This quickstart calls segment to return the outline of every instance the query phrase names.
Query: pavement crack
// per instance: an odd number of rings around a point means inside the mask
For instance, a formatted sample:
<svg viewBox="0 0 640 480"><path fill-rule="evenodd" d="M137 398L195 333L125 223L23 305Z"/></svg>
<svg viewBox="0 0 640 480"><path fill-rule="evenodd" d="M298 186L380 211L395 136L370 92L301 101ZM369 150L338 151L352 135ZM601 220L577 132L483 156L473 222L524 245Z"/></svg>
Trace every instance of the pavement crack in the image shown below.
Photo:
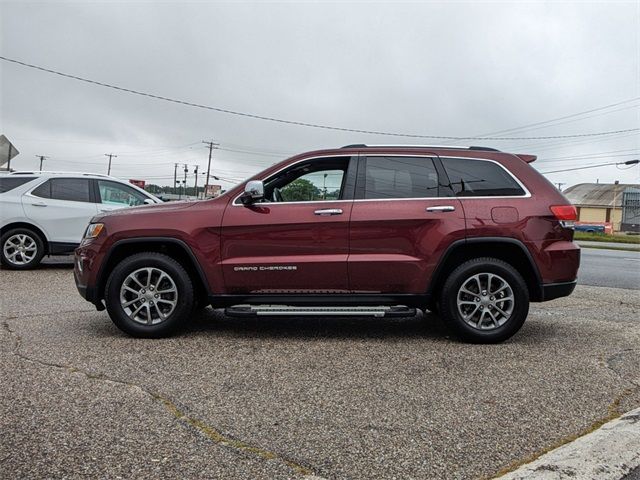
<svg viewBox="0 0 640 480"><path fill-rule="evenodd" d="M625 376L616 368L616 364L622 361L626 355L633 353L640 353L640 349L629 348L623 349L607 355L600 355L600 364L604 367L610 370L623 380L628 382L635 386L636 389L640 388L640 383L631 378Z"/></svg>
<svg viewBox="0 0 640 480"><path fill-rule="evenodd" d="M226 435L204 421L192 416L182 409L173 401L166 396L134 382L115 378L102 374L96 374L71 365L47 361L32 357L22 352L21 348L23 344L22 337L10 327L8 321L19 317L11 317L3 320L3 326L13 340L14 346L12 354L25 361L50 368L54 368L74 374L80 374L91 380L101 381L136 389L147 395L155 402L160 404L177 420L200 433L216 444L266 460L279 462L290 468L293 472L308 479L321 479L311 469L293 460L287 458L275 452Z"/></svg>

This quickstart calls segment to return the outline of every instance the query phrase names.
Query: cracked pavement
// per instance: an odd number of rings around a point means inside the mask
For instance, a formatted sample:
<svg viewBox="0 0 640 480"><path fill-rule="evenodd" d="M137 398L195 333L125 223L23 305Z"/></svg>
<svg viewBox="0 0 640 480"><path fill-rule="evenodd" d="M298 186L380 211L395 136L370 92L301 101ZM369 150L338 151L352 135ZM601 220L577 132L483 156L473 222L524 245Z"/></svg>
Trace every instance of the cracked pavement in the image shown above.
<svg viewBox="0 0 640 480"><path fill-rule="evenodd" d="M76 293L70 268L58 265L27 272L0 271L0 335L0 477L26 478L99 476L109 478L300 478L306 476L347 479L400 478L489 478L596 427L607 420L640 405L640 292L580 285L571 297L533 306L521 333L502 345L467 345L449 339L438 318L432 315L403 319L305 319L287 318L233 319L209 309L197 316L185 334L166 340L139 340L124 336L112 325L105 312L97 312Z"/></svg>

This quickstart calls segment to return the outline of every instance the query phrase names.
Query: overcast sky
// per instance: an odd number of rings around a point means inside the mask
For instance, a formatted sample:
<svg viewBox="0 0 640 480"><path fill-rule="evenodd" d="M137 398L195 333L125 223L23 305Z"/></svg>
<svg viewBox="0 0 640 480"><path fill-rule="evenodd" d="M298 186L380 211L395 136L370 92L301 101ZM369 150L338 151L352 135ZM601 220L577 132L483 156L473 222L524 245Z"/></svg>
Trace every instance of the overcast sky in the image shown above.
<svg viewBox="0 0 640 480"><path fill-rule="evenodd" d="M640 2L415 2L411 3L205 2L19 2L1 2L1 54L21 61L123 87L242 112L350 128L431 135L471 136L518 127L633 99L638 100L534 129L511 131L504 136L553 136L640 128ZM190 186L194 164L206 171L207 151L200 141L212 139L223 148L214 152L213 174L240 180L289 155L311 149L355 143L447 143L323 130L268 122L163 102L83 83L0 61L0 129L22 153L11 162L18 169L38 168L35 155L48 155L44 169L107 172L106 152L116 154L111 174L124 178L141 178L153 183L173 184L173 162L188 163ZM515 152L538 154L537 169L545 171L640 158L640 137L637 132L629 134L564 140L458 141L453 144L480 144ZM640 182L640 167L623 170L611 166L549 175L550 180L570 185L581 182Z"/></svg>

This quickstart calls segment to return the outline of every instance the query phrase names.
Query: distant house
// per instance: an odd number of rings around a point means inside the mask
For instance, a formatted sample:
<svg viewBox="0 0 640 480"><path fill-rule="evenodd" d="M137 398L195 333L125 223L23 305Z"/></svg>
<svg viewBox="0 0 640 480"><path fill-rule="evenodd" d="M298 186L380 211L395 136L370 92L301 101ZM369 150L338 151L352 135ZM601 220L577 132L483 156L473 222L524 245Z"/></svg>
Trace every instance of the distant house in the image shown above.
<svg viewBox="0 0 640 480"><path fill-rule="evenodd" d="M563 192L570 202L577 207L579 222L588 223L611 223L615 231L626 230L635 230L634 223L640 229L640 212L637 212L638 207L633 205L635 195L634 192L640 191L640 184L621 184L583 183L569 187ZM623 226L623 199L625 203L624 207L624 224Z"/></svg>

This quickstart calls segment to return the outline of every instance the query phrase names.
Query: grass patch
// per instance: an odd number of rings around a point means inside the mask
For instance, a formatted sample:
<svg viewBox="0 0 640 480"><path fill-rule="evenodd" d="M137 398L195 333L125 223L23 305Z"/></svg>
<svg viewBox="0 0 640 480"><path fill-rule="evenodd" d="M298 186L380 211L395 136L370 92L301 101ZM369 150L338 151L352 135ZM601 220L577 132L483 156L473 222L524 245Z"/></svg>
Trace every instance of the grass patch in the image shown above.
<svg viewBox="0 0 640 480"><path fill-rule="evenodd" d="M625 235L627 234L612 235L593 233L582 232L576 231L574 235L574 240L580 240L601 242L622 243L629 243L636 244L640 245L640 235Z"/></svg>

